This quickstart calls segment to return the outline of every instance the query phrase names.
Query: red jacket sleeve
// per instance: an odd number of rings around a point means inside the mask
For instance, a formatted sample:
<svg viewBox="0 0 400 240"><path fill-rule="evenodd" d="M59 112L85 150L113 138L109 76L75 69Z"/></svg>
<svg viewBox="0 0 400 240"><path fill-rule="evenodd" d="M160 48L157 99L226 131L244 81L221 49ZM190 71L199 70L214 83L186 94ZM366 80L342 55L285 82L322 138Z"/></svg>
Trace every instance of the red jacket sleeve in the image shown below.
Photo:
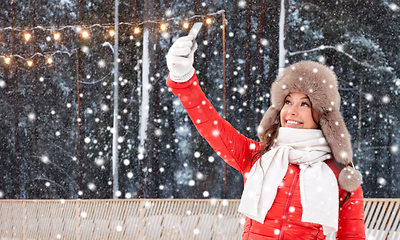
<svg viewBox="0 0 400 240"><path fill-rule="evenodd" d="M167 85L171 89L175 96L178 96L184 108L185 108L196 127L202 137L204 137L211 146L223 160L243 174L250 171L251 167L251 159L254 153L261 149L262 143L253 140L245 137L236 130L226 121L221 117L206 97L200 87L196 74L189 81L181 83L173 82L168 76Z"/></svg>
<svg viewBox="0 0 400 240"><path fill-rule="evenodd" d="M355 240L365 239L364 213L364 209L363 192L360 185L356 190L350 193L350 197L348 200L340 199L340 202L344 202L344 204L340 204L341 206L339 210L339 227L336 238L338 239ZM346 194L348 192L342 191Z"/></svg>

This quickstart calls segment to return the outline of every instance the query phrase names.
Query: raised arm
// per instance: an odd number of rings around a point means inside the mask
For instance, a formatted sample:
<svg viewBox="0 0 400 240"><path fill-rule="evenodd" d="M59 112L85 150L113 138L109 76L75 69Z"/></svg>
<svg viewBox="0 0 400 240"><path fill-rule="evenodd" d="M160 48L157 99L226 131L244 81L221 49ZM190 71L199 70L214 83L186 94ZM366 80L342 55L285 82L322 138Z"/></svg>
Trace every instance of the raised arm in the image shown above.
<svg viewBox="0 0 400 240"><path fill-rule="evenodd" d="M193 38L189 37L183 37L177 40L170 49L167 58L167 64L170 71L167 81L167 86L171 88L173 93L180 98L180 100L195 125L201 136L205 138L214 150L230 165L239 171L243 174L250 171L251 166L250 162L252 157L255 152L261 149L261 143L247 138L234 129L231 124L224 120L218 113L206 97L200 87L193 67L193 54L196 49L191 49Z"/></svg>
<svg viewBox="0 0 400 240"><path fill-rule="evenodd" d="M192 75L194 76L188 81L184 83L177 83L173 81L168 76L167 86L171 88L173 93L180 98L182 104L187 111L194 124L202 137L204 137L211 146L217 153L221 157L230 165L242 173L244 173L250 170L250 163L253 153L261 149L261 143L255 141L245 137L241 134L229 123L221 117L206 97L202 90L200 89L196 75Z"/></svg>

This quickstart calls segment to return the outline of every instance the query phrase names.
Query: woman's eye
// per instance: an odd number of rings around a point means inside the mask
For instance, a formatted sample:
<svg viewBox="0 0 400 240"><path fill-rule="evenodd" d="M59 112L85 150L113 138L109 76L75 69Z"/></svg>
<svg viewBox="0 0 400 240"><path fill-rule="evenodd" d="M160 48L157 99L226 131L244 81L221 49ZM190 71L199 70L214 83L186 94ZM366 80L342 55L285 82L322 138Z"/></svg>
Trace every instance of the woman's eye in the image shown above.
<svg viewBox="0 0 400 240"><path fill-rule="evenodd" d="M300 105L307 107L311 106L306 102L304 102Z"/></svg>
<svg viewBox="0 0 400 240"><path fill-rule="evenodd" d="M290 104L292 103L288 100L285 100L284 103L286 105Z"/></svg>

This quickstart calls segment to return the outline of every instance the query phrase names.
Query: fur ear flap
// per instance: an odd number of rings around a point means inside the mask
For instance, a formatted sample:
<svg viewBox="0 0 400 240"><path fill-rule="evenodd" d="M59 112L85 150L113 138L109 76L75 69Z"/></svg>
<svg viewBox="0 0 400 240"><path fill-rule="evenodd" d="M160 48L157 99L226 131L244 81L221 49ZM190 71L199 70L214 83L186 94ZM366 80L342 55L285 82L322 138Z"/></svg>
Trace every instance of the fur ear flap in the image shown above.
<svg viewBox="0 0 400 240"><path fill-rule="evenodd" d="M257 130L259 139L262 141L263 141L263 136L266 130L271 126L277 121L279 121L279 118L280 110L277 109L272 106L270 107L269 107L266 113L265 113Z"/></svg>
<svg viewBox="0 0 400 240"><path fill-rule="evenodd" d="M320 117L321 121L320 125L323 133L331 149L334 159L340 163L346 166L352 164L352 149L351 145L350 136L341 115L338 111L325 111Z"/></svg>

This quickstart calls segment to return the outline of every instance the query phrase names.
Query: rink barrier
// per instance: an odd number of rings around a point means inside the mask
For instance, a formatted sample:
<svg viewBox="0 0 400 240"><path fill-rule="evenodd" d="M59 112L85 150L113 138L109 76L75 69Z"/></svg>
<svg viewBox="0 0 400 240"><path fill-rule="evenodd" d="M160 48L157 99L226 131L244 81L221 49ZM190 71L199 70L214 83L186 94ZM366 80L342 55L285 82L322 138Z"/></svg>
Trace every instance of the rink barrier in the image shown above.
<svg viewBox="0 0 400 240"><path fill-rule="evenodd" d="M0 240L18 240L73 239L77 240L110 239L150 239L231 239L241 239L244 222L244 216L236 211L241 200L201 199L146 199L114 200L0 200ZM365 199L364 203L367 240L378 239L400 239L399 223L400 219L400 199ZM334 236L328 236L327 239L334 239Z"/></svg>

